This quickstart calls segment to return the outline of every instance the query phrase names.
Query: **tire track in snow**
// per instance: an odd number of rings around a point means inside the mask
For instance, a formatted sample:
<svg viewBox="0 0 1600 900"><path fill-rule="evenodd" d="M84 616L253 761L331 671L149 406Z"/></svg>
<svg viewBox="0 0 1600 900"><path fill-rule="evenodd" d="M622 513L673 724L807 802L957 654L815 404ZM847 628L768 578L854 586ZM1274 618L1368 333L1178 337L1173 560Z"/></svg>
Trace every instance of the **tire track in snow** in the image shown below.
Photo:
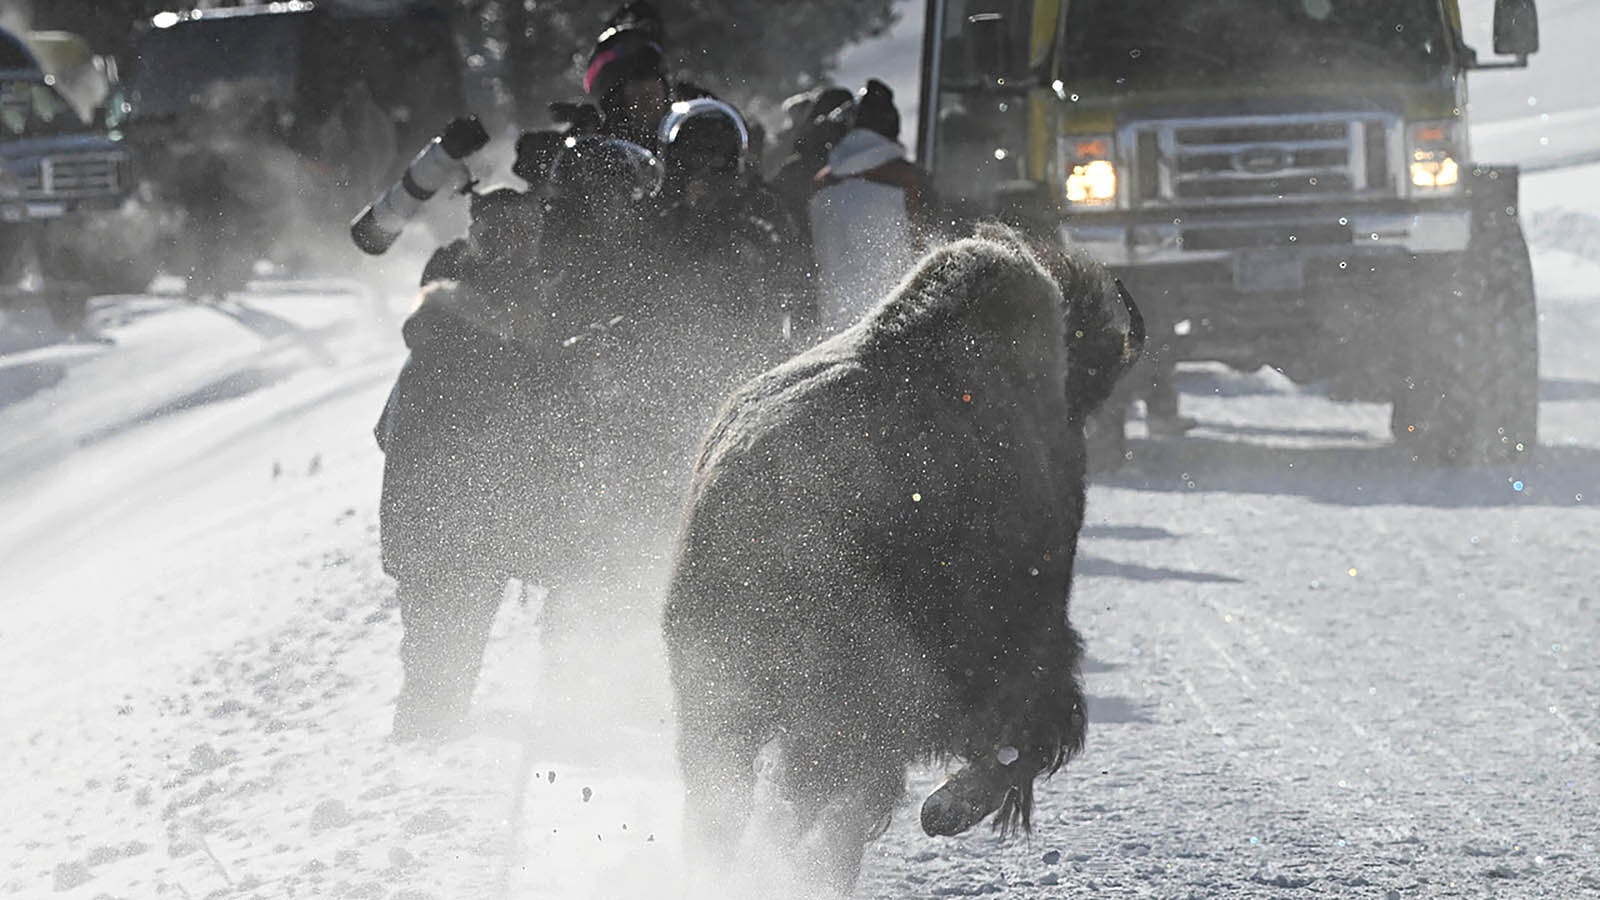
<svg viewBox="0 0 1600 900"><path fill-rule="evenodd" d="M1237 747L1237 741L1221 723L1210 703L1205 700L1189 677L1180 673L1177 677L1187 697L1200 713L1205 723L1212 734L1220 738L1231 747Z"/></svg>
<svg viewBox="0 0 1600 900"><path fill-rule="evenodd" d="M1475 768L1445 744L1435 741L1422 742L1422 750L1444 763L1450 771L1444 774L1396 746L1397 735L1388 727L1375 731L1366 727L1325 692L1297 674L1284 662L1283 655L1273 650L1264 637L1263 630L1247 624L1252 620L1270 621L1273 616L1253 611L1228 612L1215 600L1205 601L1219 617L1228 621L1247 642L1254 655L1276 671L1278 683L1288 685L1305 700L1304 710L1319 710L1334 719L1357 738L1363 749L1381 751L1385 757L1383 764L1362 766L1362 772L1373 772L1373 789L1385 798L1384 811L1370 816L1368 827L1381 828L1391 842L1401 844L1415 839L1416 827L1407 827L1406 820L1437 819L1449 812L1453 801L1434 787L1441 775L1471 773ZM1294 720L1276 704L1282 724L1294 731ZM1329 733L1316 728L1314 734Z"/></svg>
<svg viewBox="0 0 1600 900"><path fill-rule="evenodd" d="M1550 687L1541 681L1536 682L1518 667L1512 671L1523 691L1538 698L1542 703L1530 704L1544 709L1559 722L1576 743L1590 751L1600 751L1600 739L1562 709L1565 704L1554 693ZM1506 603L1497 593L1491 592L1490 600L1504 615L1518 623L1518 630L1533 652L1535 659L1546 659L1546 645L1535 636L1536 627L1523 612Z"/></svg>
<svg viewBox="0 0 1600 900"><path fill-rule="evenodd" d="M1416 588L1405 589L1404 582L1362 592L1337 615L1348 624L1332 631L1333 618L1313 631L1289 624L1262 610L1266 604L1237 590L1221 601L1213 591L1193 591L1193 599L1210 610L1210 616L1197 615L1189 604L1181 606L1211 654L1229 670L1248 669L1238 684L1275 683L1269 671L1303 698L1305 710L1336 724L1316 731L1337 734L1340 723L1357 736L1357 748L1333 739L1343 764L1374 776L1374 785L1361 799L1368 807L1325 808L1340 828L1376 827L1389 837L1367 848L1367 853L1383 855L1382 843L1406 847L1407 871L1439 885L1482 870L1484 856L1498 854L1502 837L1563 859L1576 847L1563 827L1548 836L1524 830L1543 805L1560 802L1564 819L1576 823L1593 804L1568 795L1588 782L1575 771L1564 788L1555 783L1573 764L1559 762L1500 729L1527 718L1527 697L1552 697L1549 687L1529 676L1525 653L1507 662L1493 644L1498 617L1442 604L1432 596L1416 605L1393 605L1389 599L1428 597L1439 567L1462 565L1445 557L1415 572ZM1372 720L1354 715L1318 678L1301 675L1300 659L1358 664L1335 685L1361 686L1360 678L1372 679L1368 692L1379 699ZM1269 753L1249 753L1257 770L1282 776L1283 788L1294 796L1318 799L1290 778L1295 769L1273 765L1271 753L1289 760L1298 755L1296 742L1271 728L1259 745ZM1384 622L1398 613L1404 617L1371 634L1380 641L1368 646L1355 622ZM1271 704L1271 720L1287 725L1306 720L1285 704ZM1249 749L1256 740L1245 717L1238 715L1240 745ZM1450 674L1472 664L1473 681L1465 686ZM1530 632L1518 635L1529 648L1544 649ZM1549 758L1551 767L1520 768L1536 758ZM1293 605L1287 608L1328 613L1330 607ZM1380 751L1381 761L1366 762L1363 752ZM1330 648L1319 644L1331 636L1338 642ZM1427 756L1439 759L1444 768L1426 763ZM1279 636L1295 636L1285 648ZM1474 875L1454 887L1465 890ZM1212 565L1228 561L1211 554ZM1418 688L1432 698L1419 701ZM1413 644L1416 635L1433 637Z"/></svg>
<svg viewBox="0 0 1600 900"><path fill-rule="evenodd" d="M1077 886L1036 896L1129 895L1264 897L1279 895L1285 887L1316 884L1341 896L1362 876L1346 865L1345 851L1328 852L1349 832L1349 818L1329 811L1329 802L1346 803L1345 792L1322 787L1314 771L1296 767L1295 748L1280 745L1268 735L1299 734L1276 724L1282 717L1253 718L1254 700L1270 683L1230 639L1214 629L1212 609L1196 598L1215 588L1179 591L1141 585L1123 599L1142 608L1135 621L1097 622L1103 640L1131 639L1142 665L1092 674L1093 681L1119 680L1121 689L1148 692L1171 684L1179 709L1166 704L1154 732L1138 727L1097 728L1085 759L1068 770L1075 785L1042 793L1040 808L1066 804L1057 816L1061 825L1034 839L1065 842L1073 875L1063 871L1060 884ZM1098 799L1086 812L1074 807Z"/></svg>
<svg viewBox="0 0 1600 900"><path fill-rule="evenodd" d="M1270 665L1275 670L1278 682L1287 684L1312 703L1312 708L1331 709L1349 731L1364 740L1372 739L1370 731L1329 701L1327 697L1311 687L1308 682L1291 671L1257 631L1246 624L1246 617L1225 611L1215 599L1203 598L1203 602L1213 610L1219 618L1233 626L1235 631L1246 638L1254 655ZM1271 617L1252 611L1250 617L1268 621ZM1280 712L1280 716L1286 725L1292 727L1290 718ZM1283 628L1283 633L1292 633L1300 630Z"/></svg>
<svg viewBox="0 0 1600 900"><path fill-rule="evenodd" d="M1185 672L1179 674L1186 696L1201 712L1209 727L1228 736L1227 747L1256 772L1279 785L1290 805L1320 816L1329 795L1296 778L1295 751L1300 742L1286 737L1296 732L1314 735L1353 734L1360 750L1347 749L1348 742L1333 741L1341 766L1379 773L1372 784L1375 795L1388 798L1388 811L1375 815L1340 813L1331 818L1342 830L1366 820L1396 842L1410 838L1396 823L1396 815L1429 807L1443 813L1450 801L1432 788L1441 773L1396 746L1396 735L1386 726L1378 731L1351 713L1328 688L1296 672L1266 635L1267 630L1301 644L1324 639L1307 636L1307 629L1262 612L1235 592L1224 605L1207 590L1197 590L1166 614L1182 624L1185 632L1201 638L1191 646L1204 647L1243 689L1243 701L1258 709L1263 685L1284 685L1305 702L1294 704L1268 700L1264 735L1249 725L1263 719L1232 715L1241 728L1230 728L1217 707ZM1422 745L1458 773L1472 770L1457 753L1438 743ZM1383 763L1362 766L1360 751L1381 751ZM1200 561L1196 552L1185 546L1183 562L1191 569ZM1308 652L1303 658L1320 659L1322 655ZM1228 629L1219 629L1218 622L1228 622ZM1339 684L1354 683L1346 677ZM1212 566L1219 560L1211 553Z"/></svg>
<svg viewBox="0 0 1600 900"><path fill-rule="evenodd" d="M1384 764L1363 766L1363 771L1374 770L1392 775L1398 768L1406 772L1405 778L1374 778L1374 786L1394 795L1398 787L1427 783L1429 772L1396 748L1393 736L1385 731L1377 733L1350 714L1334 696L1293 671L1271 647L1258 630L1247 625L1243 616L1225 612L1215 600L1202 599L1203 603L1230 626L1228 631L1244 654L1229 651L1219 639L1215 623L1197 619L1194 627L1207 645L1237 677L1254 700L1266 696L1265 706L1272 723L1263 739L1243 738L1244 742L1267 752L1247 754L1251 760L1288 756L1299 742L1287 737L1299 733L1314 735L1352 734L1363 749L1381 751L1385 757ZM1264 693L1246 663L1254 662L1260 670L1269 670L1272 677L1260 679L1260 683L1288 687L1306 702L1296 705L1274 700L1271 690ZM1289 789L1293 785L1292 768L1256 762L1256 769ZM1315 809L1315 801L1327 799L1317 790L1292 790L1305 798L1305 809ZM1433 748L1460 772L1468 769L1460 758L1442 748ZM1392 824L1382 824L1394 841L1406 836ZM1351 759L1349 751L1340 750L1338 759L1347 764ZM1339 779L1338 786L1344 788L1347 779Z"/></svg>

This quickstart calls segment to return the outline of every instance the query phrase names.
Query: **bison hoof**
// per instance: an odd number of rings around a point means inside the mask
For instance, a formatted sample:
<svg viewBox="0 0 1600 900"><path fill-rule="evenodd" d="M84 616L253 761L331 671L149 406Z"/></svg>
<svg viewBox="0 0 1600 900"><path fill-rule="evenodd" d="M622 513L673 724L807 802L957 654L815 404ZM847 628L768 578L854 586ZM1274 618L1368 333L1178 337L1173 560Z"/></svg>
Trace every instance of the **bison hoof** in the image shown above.
<svg viewBox="0 0 1600 900"><path fill-rule="evenodd" d="M959 771L925 799L921 809L921 822L924 832L931 836L952 836L964 833L1000 807L1011 788L1007 773L995 767L981 767L969 765Z"/></svg>

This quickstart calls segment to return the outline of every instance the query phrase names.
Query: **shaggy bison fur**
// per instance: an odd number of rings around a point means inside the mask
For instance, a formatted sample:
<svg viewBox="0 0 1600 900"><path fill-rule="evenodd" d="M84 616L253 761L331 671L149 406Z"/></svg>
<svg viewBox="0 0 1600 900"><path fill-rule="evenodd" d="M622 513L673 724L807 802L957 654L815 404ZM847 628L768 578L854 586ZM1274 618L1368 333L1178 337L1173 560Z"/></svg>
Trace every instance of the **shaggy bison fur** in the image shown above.
<svg viewBox="0 0 1600 900"><path fill-rule="evenodd" d="M1035 777L1055 770L1081 748L1085 727L1080 638L1067 620L1067 603L1085 500L1084 422L1139 353L1144 330L1136 308L1102 266L1056 249L1030 247L1013 231L987 226L932 253L859 324L745 384L725 403L698 456L664 614L692 848L715 859L736 847L754 809L758 752L776 747L774 781L804 834L798 862L840 888L854 884L864 846L885 828L911 762L960 759L965 765L923 804L922 823L928 834L959 834L993 812L1002 831L1028 827Z"/></svg>

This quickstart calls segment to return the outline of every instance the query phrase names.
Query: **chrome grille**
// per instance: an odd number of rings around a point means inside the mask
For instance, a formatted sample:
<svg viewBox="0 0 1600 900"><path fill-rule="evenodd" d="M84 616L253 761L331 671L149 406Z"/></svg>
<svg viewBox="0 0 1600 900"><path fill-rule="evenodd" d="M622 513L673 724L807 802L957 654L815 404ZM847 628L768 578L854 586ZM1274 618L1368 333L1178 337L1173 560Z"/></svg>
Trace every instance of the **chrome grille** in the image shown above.
<svg viewBox="0 0 1600 900"><path fill-rule="evenodd" d="M119 193L122 189L123 155L115 153L86 153L67 156L45 157L35 165L26 166L18 174L30 199L58 199L88 197L100 197Z"/></svg>
<svg viewBox="0 0 1600 900"><path fill-rule="evenodd" d="M1132 198L1141 206L1203 206L1394 195L1394 154L1398 152L1398 120L1393 116L1336 114L1175 119L1141 122L1122 130L1120 145L1132 149Z"/></svg>

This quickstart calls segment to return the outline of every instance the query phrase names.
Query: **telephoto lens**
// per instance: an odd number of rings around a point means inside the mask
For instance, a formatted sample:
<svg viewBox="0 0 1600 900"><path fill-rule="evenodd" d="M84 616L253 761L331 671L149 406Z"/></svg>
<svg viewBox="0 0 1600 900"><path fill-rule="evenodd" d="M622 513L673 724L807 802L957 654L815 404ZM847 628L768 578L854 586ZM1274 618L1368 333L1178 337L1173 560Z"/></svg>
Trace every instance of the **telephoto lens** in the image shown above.
<svg viewBox="0 0 1600 900"><path fill-rule="evenodd" d="M482 148L490 140L487 131L475 115L455 118L417 154L398 181L365 208L351 223L350 231L353 241L362 251L371 255L381 255L390 248L408 222L427 200L446 187L459 192L471 183L471 174L464 159Z"/></svg>

